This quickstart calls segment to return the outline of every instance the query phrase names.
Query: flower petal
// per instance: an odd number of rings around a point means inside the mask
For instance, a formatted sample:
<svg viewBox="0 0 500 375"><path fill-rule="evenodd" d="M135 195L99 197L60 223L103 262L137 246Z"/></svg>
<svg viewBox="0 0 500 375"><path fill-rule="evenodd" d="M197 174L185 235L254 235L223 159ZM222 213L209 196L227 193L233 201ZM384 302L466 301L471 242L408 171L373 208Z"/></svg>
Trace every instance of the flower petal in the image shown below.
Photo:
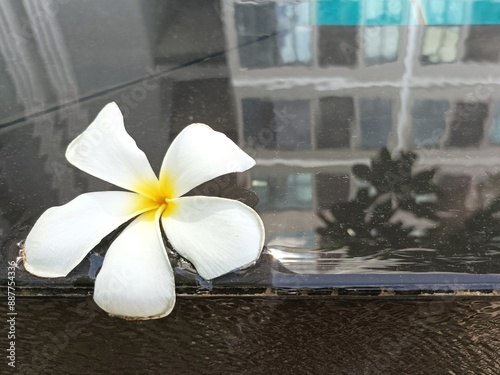
<svg viewBox="0 0 500 375"><path fill-rule="evenodd" d="M264 243L264 227L262 221L255 211L238 201L214 197L195 196L175 199L170 202L171 207L166 211L162 218L162 223L167 236L174 249L182 256L192 262L201 276L206 279L211 279L232 271L249 265L258 259Z"/></svg>
<svg viewBox="0 0 500 375"><path fill-rule="evenodd" d="M175 284L173 272L163 242L159 226L159 216L153 211L141 215L132 222L117 238L112 244L105 256L104 262L95 282L94 300L100 307L112 315L133 319L150 319L163 317L171 312L175 303Z"/></svg>
<svg viewBox="0 0 500 375"><path fill-rule="evenodd" d="M128 190L134 191L154 199L157 194L158 186L158 180L144 152L139 149L135 142L125 130L122 113L116 103L108 103L101 111L91 125L68 146L66 153L67 160L80 169L94 176Z"/></svg>
<svg viewBox="0 0 500 375"><path fill-rule="evenodd" d="M64 277L76 266L80 263L87 253L100 242L102 238L123 223L137 215L149 209L155 208L154 203L137 194L129 192L94 192L80 195L65 205L51 208L44 212L35 224L28 236L25 243L25 256L24 265L29 272L38 276L47 277Z"/></svg>
<svg viewBox="0 0 500 375"><path fill-rule="evenodd" d="M199 185L214 178L228 173L245 171L255 165L255 161L224 134L213 130L209 126L202 124L192 124L183 129L171 144L163 161L160 174L160 185L169 198L177 198Z"/></svg>

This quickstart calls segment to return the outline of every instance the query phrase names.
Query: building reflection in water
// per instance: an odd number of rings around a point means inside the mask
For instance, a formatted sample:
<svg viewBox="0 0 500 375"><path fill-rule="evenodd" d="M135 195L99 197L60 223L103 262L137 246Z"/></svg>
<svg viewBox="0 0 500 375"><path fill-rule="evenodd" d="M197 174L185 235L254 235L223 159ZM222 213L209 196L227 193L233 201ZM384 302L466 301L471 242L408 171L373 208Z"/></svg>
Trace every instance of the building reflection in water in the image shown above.
<svg viewBox="0 0 500 375"><path fill-rule="evenodd" d="M252 186L262 199L257 208L264 219L271 244L305 247L319 246L315 229L321 224L316 214L336 203L353 199L364 185L352 172L351 167L358 163L366 164L385 146L395 155L400 150L413 149L419 157L414 172L438 168L433 181L443 190L440 204L450 222L462 222L495 195L500 157L497 146L500 142L499 81L498 65L500 29L494 25L447 26L447 7L432 4L434 17L442 19L443 26L416 26L416 54L409 67L404 58L408 55L409 27L395 25L380 26L389 12L395 21L407 18L405 7L385 9L387 2L371 3L359 15L368 26L312 25L299 17L287 17L287 24L280 20L280 14L312 14L312 3L269 3L239 4L233 9L225 8L225 34L229 45L237 43L244 46L228 53L230 78L235 94L240 145L256 157L257 165L251 173ZM401 91L409 84L409 107L404 109L401 102ZM397 123L401 110L409 110L406 123ZM294 58L284 59L284 46L293 53ZM259 15L265 15L266 23L257 22ZM409 80L403 81L403 74L409 75Z"/></svg>
<svg viewBox="0 0 500 375"><path fill-rule="evenodd" d="M62 8L53 23L32 26L46 28L15 50L15 40L8 37L19 33L15 20L24 17L30 25L34 6L0 4L0 15L8 34L0 34L0 76L5 84L1 92L5 104L0 110L1 124L18 123L2 127L1 166L11 177L2 188L4 202L16 202L19 214L1 217L6 233L22 215L32 221L48 206L65 203L80 192L107 188L93 179L69 168L64 160L64 148L108 100L115 100L130 113L129 130L142 148L147 150L155 168L160 164L166 145L186 124L203 121L226 134L257 159L257 166L238 182L257 191L262 201L257 208L265 221L268 241L274 244L313 248L319 244L315 229L321 224L317 213L336 203L352 200L365 185L352 172L353 165L366 164L384 146L395 156L397 151L412 149L419 157L415 172L438 167L434 181L444 192L441 203L449 212L450 220L461 221L500 194L500 152L500 75L498 68L500 53L500 25L451 25L445 2L426 2L441 25L400 26L409 19L408 10L400 1L364 2L363 7L354 8L359 26L347 25L349 12L336 14L341 23L318 25L311 21L321 16L322 2L207 2L194 13L191 4L176 0L174 9L193 13L193 17L177 17L163 6L152 14L133 2L109 8L120 31L129 14L137 15L127 24L127 33L104 33L102 28L87 30L84 38L67 23L79 14L77 4ZM40 117L22 122L20 118L63 105L84 96L89 99L67 115L61 111L42 122ZM154 67L145 99L129 101L146 87L138 79L144 75L144 67ZM123 49L123 65L118 69L110 51L120 45L131 46ZM100 21L98 13L90 24L112 26ZM47 186L35 190L35 180L42 181ZM409 92L405 103L401 99L403 90ZM26 170L34 170L33 177L25 176ZM410 44L410 29L416 37ZM137 82L118 90L126 82ZM91 62L84 53L96 56ZM110 93L99 98L96 92ZM18 156L21 148L26 160ZM68 48L76 44L85 48Z"/></svg>
<svg viewBox="0 0 500 375"><path fill-rule="evenodd" d="M408 26L383 26L382 15L396 21L407 17L399 7L387 7L404 1L365 1L359 23L373 22L370 26L311 25L310 20L324 1L294 2L170 1L166 2L126 0L99 2L98 11L88 12L88 2L66 1L50 22L34 22L39 15L51 14L49 1L0 1L0 240L2 269L19 254L16 242L25 237L40 214L50 206L63 204L82 192L111 188L70 166L64 158L65 148L108 101L116 100L125 112L127 128L158 171L167 145L189 122L205 122L227 135L258 160L256 166L247 174L224 176L201 187L201 193L237 197L231 185L236 182L254 190L261 200L257 208L266 225L268 248L284 267L264 273L252 289L253 280L232 275L217 280L227 298L182 298L171 319L162 319L158 330L145 330L146 324L127 324L129 331L114 336L135 344L118 352L115 345L106 345L92 361L99 369L113 361L112 353L120 352L121 367L134 368L148 362L181 347L190 349L170 358L170 367L185 369L189 357L191 368L236 368L240 352L257 374L275 366L281 373L284 361L291 372L338 368L340 373L406 373L410 362L414 374L430 361L452 373L471 373L498 368L499 306L497 302L464 300L400 303L389 301L334 301L328 298L247 298L250 293L261 293L268 277L277 278L289 270L297 272L294 286L306 295L319 277L307 277L311 273L360 273L361 286L372 278L363 273L397 271L387 286L404 280L439 280L440 286L458 279L453 275L403 275L403 271L487 273L500 274L499 250L480 241L499 234L498 212L487 212L500 194L500 120L499 25L418 26L415 59L408 65ZM396 168L391 174L366 174L370 160L386 146L394 158L399 150L412 149L419 157L414 174L438 168L432 183L443 193L437 201L454 246L472 245L459 258L446 251L385 251L372 242L361 248L374 253L354 254L343 244L329 252L306 251L318 247L321 239L315 229L323 225L317 213L327 214L332 206L345 207L376 194L367 177L409 177ZM27 317L44 316L39 324L25 324L28 339L21 343L33 357L42 352L38 332L60 334L61 322L83 318L70 299L19 299L20 304L33 306ZM63 291L84 290L94 282L88 276L88 258L67 278L54 279L51 284L19 270L16 274L17 285L39 287L78 286ZM73 340L62 362L56 352L43 366L72 367L86 354L87 340ZM109 328L124 329L120 319L111 320L88 304L95 335L108 342ZM407 210L396 218L416 228L416 232L433 227L436 221L417 217ZM415 191L416 183L399 195L429 204L429 196ZM432 8L433 14L447 16L438 4L451 6L452 1L424 1ZM475 287L489 288L496 275L481 275ZM371 225L397 231L387 220L378 223L359 209ZM36 32L20 44L16 37L23 35L22 25ZM153 331L164 335L149 336L147 345L137 345L138 339ZM381 206L388 212L391 193L385 190ZM407 240L408 230L402 229L398 235L383 239ZM401 105L401 90L409 89L408 106ZM340 276L327 286L346 285L347 276ZM201 282L203 296L211 293L212 283ZM130 358L145 359L132 363L122 362L128 349ZM399 112L406 111L408 121L398 124ZM353 208L344 216L353 221ZM233 299L239 289L245 298ZM285 297L286 287L275 290ZM299 345L307 349L296 355Z"/></svg>

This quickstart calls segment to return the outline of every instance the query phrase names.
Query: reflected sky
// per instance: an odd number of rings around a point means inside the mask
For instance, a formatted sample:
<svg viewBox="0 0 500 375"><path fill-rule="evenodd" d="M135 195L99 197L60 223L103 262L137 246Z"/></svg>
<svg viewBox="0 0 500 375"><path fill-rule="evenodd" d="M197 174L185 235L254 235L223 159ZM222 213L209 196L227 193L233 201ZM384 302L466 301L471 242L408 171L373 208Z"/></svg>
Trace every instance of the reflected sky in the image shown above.
<svg viewBox="0 0 500 375"><path fill-rule="evenodd" d="M355 200L359 191L368 185L353 173L353 165L369 163L385 146L394 158L400 151L413 150L418 156L413 173L437 168L433 181L442 190L437 215L453 230L500 195L500 25L493 24L451 25L454 16L468 14L463 6L450 13L444 1L440 7L427 2L437 19L430 23L425 12L412 15L405 1L356 2L361 24L348 24L351 9L346 5L343 22L321 22L325 2L244 2L208 1L196 6L182 1L67 1L54 7L28 0L18 2L0 1L0 235L4 249L25 237L38 216L50 206L66 203L80 193L113 188L108 184L83 174L67 163L63 155L67 144L87 126L106 102L116 101L126 116L126 127L157 171L167 146L183 127L193 122L203 122L226 134L257 160L257 166L236 182L256 192L261 200L256 208L266 224L268 245L307 249L321 248L317 229L322 223L318 214L329 210L332 205ZM495 246L485 245L481 253L459 254L457 272L500 273L500 258ZM414 267L405 252L406 271L450 271L446 261L457 254L443 252ZM341 256L351 261L353 271L376 269L344 248ZM385 263L390 271L403 271L391 258ZM405 225L415 224L411 212L402 212ZM480 261L485 267L463 260L465 256ZM433 221L418 229L422 231L436 226ZM371 255L382 263L378 250ZM403 24L413 16L415 23ZM92 4L96 12L85 11Z"/></svg>

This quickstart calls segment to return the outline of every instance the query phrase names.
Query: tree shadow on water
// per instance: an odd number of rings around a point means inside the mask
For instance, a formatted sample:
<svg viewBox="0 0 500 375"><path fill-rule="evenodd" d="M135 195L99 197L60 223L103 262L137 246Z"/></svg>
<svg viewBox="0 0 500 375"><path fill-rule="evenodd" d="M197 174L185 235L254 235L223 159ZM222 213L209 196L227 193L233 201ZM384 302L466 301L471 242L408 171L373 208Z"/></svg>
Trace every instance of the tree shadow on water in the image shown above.
<svg viewBox="0 0 500 375"><path fill-rule="evenodd" d="M492 250L500 250L500 195L474 212L467 212L464 219L449 220L452 215L456 216L456 211L451 211L442 204L447 195L434 181L436 168L413 173L413 168L418 156L412 152L402 152L393 159L387 149L383 148L372 160L370 166L359 164L353 166L352 171L358 186L355 198L346 202L333 203L329 210L317 212L324 225L315 229L320 237L320 245L322 249L329 250L347 247L350 256L369 256L378 253L382 250L417 249L433 249L433 256L445 255L452 256L483 255Z"/></svg>

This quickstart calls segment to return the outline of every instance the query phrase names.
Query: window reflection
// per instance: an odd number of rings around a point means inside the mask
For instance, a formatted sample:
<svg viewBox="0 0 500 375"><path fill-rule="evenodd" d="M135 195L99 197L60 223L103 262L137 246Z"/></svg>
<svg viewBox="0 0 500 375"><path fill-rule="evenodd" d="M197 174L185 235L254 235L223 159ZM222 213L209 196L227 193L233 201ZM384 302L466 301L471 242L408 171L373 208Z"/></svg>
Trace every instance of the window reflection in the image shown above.
<svg viewBox="0 0 500 375"><path fill-rule="evenodd" d="M434 147L438 148L445 129L445 115L449 108L449 104L448 101L442 100L416 100L413 109L412 118L413 116L413 125L412 129L413 135L412 139L414 146L427 148Z"/></svg>
<svg viewBox="0 0 500 375"><path fill-rule="evenodd" d="M490 142L493 144L500 144L500 106L498 106L493 122L492 127L490 131Z"/></svg>
<svg viewBox="0 0 500 375"><path fill-rule="evenodd" d="M235 4L235 20L238 38L240 66L244 68L264 68L287 65L309 65L311 61L311 30L309 25L309 3L271 3L269 4Z"/></svg>
<svg viewBox="0 0 500 375"><path fill-rule="evenodd" d="M388 26L391 24L395 25L400 24L406 13L403 2L398 0L383 1L365 1L363 5L363 17L368 25L387 25L385 26L366 26L363 33L364 39L364 53L366 66L386 63L396 61L398 56L399 31L397 26Z"/></svg>
<svg viewBox="0 0 500 375"><path fill-rule="evenodd" d="M465 43L466 51L465 49L464 61L485 62L492 62L494 63L499 61L500 51L500 25L471 25L467 39Z"/></svg>
<svg viewBox="0 0 500 375"><path fill-rule="evenodd" d="M274 103L274 114L276 134L277 139L276 143L278 149L285 150L307 150L311 149L310 105L308 100L296 100L294 101L279 101Z"/></svg>
<svg viewBox="0 0 500 375"><path fill-rule="evenodd" d="M373 99L360 99L359 103L360 111L361 141L361 145L363 148L374 149L380 148L386 145L392 126L392 104L391 99L383 98L377 98Z"/></svg>
<svg viewBox="0 0 500 375"><path fill-rule="evenodd" d="M321 67L330 66L344 66L355 67L357 64L357 52L359 48L357 39L358 31L358 26L318 26L319 36L319 63Z"/></svg>
<svg viewBox="0 0 500 375"><path fill-rule="evenodd" d="M257 98L247 98L242 100L244 132L245 141L250 147L267 149L290 150L307 150L311 149L310 107L309 101L305 100L285 101L274 101Z"/></svg>
<svg viewBox="0 0 500 375"><path fill-rule="evenodd" d="M237 30L240 62L240 66L246 68L264 68L276 65L276 38L272 36L276 33L276 17L274 4L235 4L235 22Z"/></svg>
<svg viewBox="0 0 500 375"><path fill-rule="evenodd" d="M422 44L421 59L422 64L433 64L450 63L457 60L457 49L459 38L459 26L429 26L425 28L425 31Z"/></svg>
<svg viewBox="0 0 500 375"><path fill-rule="evenodd" d="M312 210L313 206L312 195L312 174L308 173L293 173L293 174L273 176L255 176L252 180L252 187L259 197L260 201L258 207L259 212L294 209L299 210Z"/></svg>
<svg viewBox="0 0 500 375"><path fill-rule="evenodd" d="M352 97L325 97L320 99L319 103L320 111L320 120L316 132L316 136L317 148L346 148L350 147L350 130L355 121L354 102Z"/></svg>
<svg viewBox="0 0 500 375"><path fill-rule="evenodd" d="M374 65L387 63L396 61L398 57L399 31L397 26L377 26L373 27L366 27L364 35L364 45L365 65Z"/></svg>
<svg viewBox="0 0 500 375"><path fill-rule="evenodd" d="M273 103L269 100L257 98L247 98L242 100L244 134L245 142L250 146L256 148L272 149L276 148L276 135L272 125L274 120Z"/></svg>
<svg viewBox="0 0 500 375"><path fill-rule="evenodd" d="M487 104L474 102L474 103L459 102L456 106L455 112L451 123L449 136L447 145L451 147L465 147L478 146L483 136L484 123L488 115L488 108Z"/></svg>
<svg viewBox="0 0 500 375"><path fill-rule="evenodd" d="M470 16L470 6L469 1L443 0L418 0L417 2L420 8L424 11L423 16L427 18L423 20L428 24L445 25L461 24L473 20Z"/></svg>
<svg viewBox="0 0 500 375"><path fill-rule="evenodd" d="M311 61L311 31L308 25L309 21L309 3L278 3L276 6L278 30L279 52L280 60L281 64L301 64L308 65Z"/></svg>
<svg viewBox="0 0 500 375"><path fill-rule="evenodd" d="M410 8L405 0L385 0L371 1L367 0L362 2L362 15L366 23L372 25L387 25L391 24L394 25L407 23L403 20L408 20Z"/></svg>

